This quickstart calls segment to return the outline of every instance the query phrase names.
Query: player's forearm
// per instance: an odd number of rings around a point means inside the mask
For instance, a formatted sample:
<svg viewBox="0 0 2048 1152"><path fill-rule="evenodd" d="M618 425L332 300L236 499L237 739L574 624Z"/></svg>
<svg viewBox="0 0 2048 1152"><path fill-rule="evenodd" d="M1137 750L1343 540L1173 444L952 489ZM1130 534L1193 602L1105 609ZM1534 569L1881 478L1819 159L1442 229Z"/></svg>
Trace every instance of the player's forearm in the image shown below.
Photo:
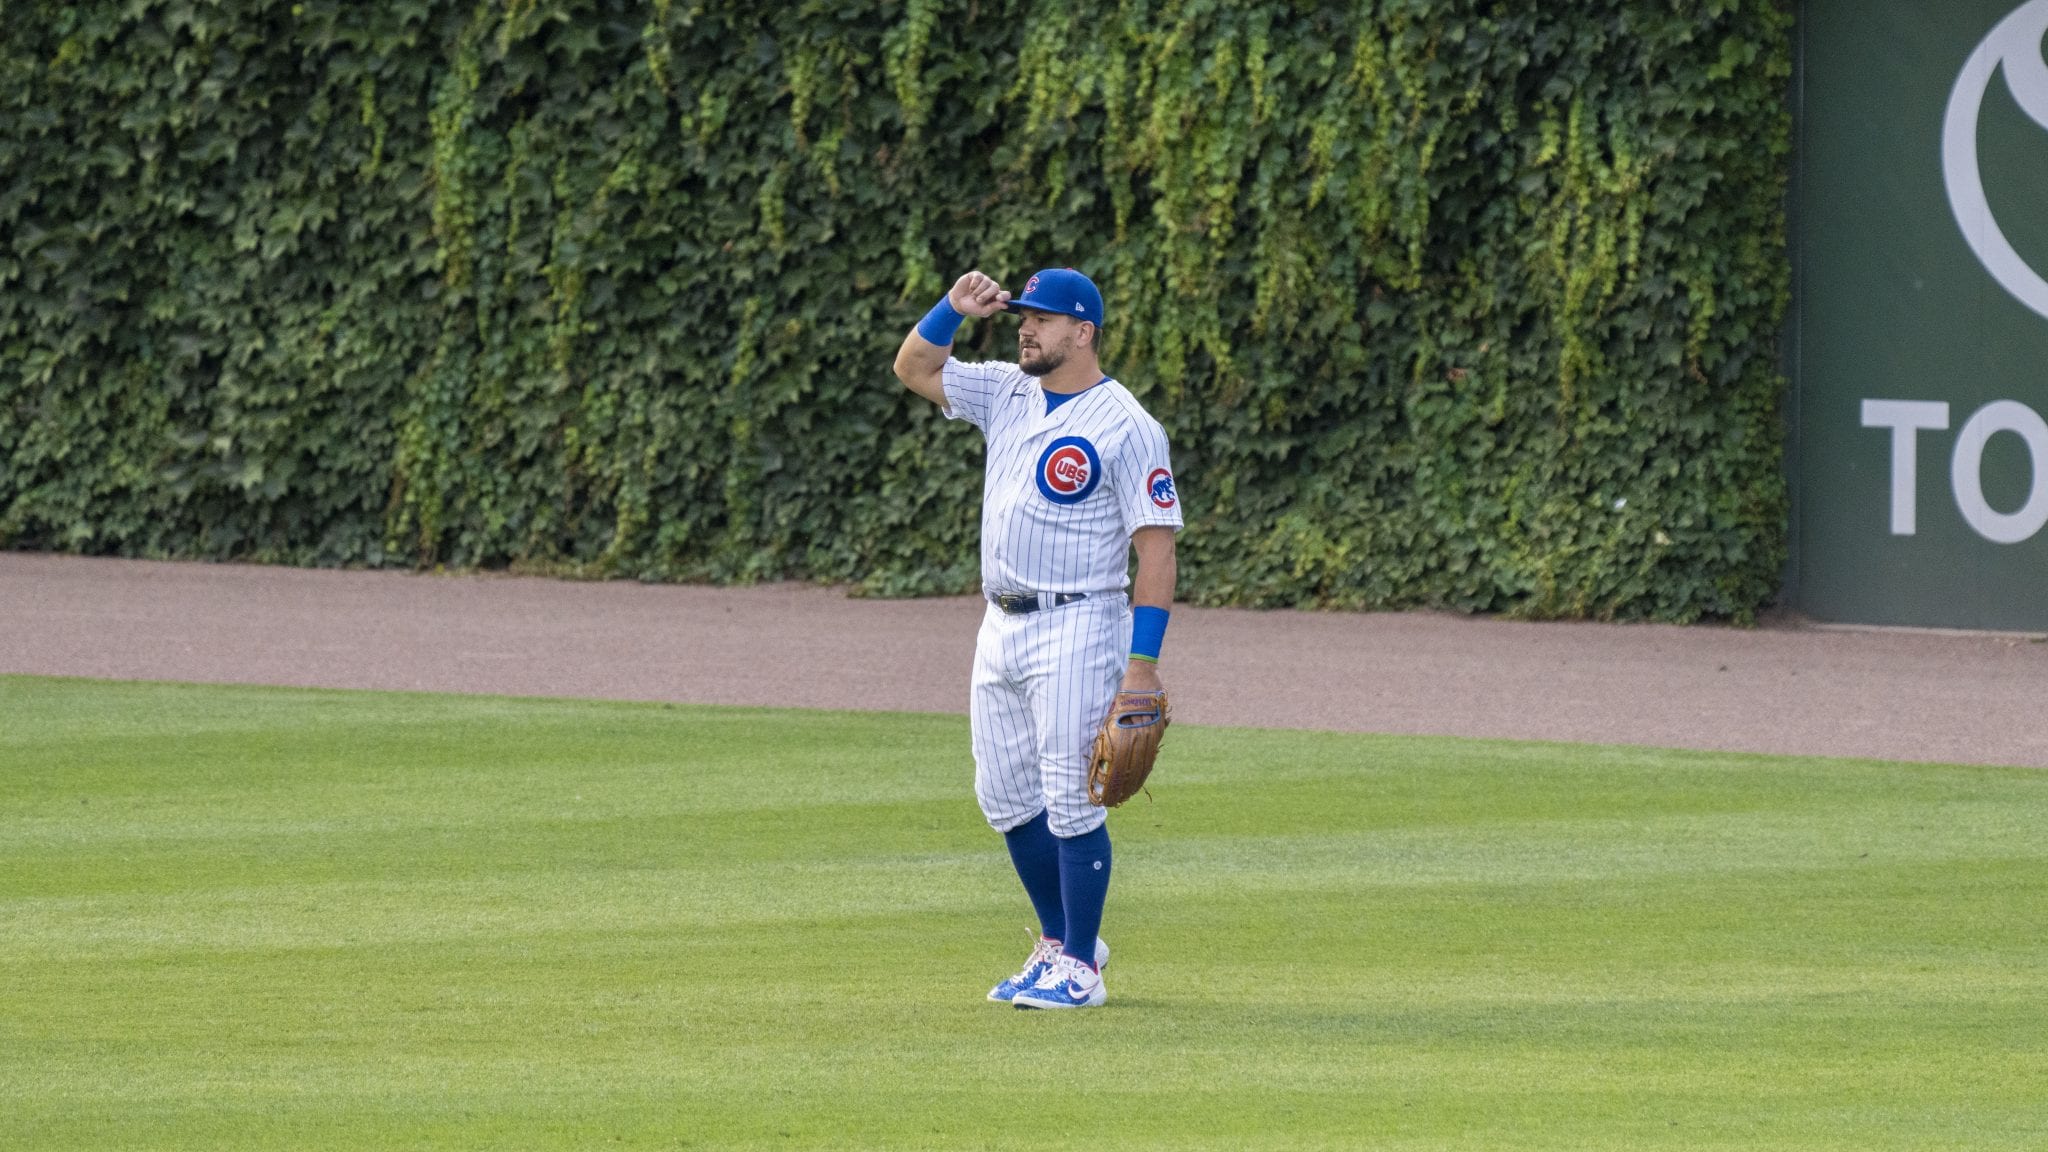
<svg viewBox="0 0 2048 1152"><path fill-rule="evenodd" d="M1133 543L1138 562L1132 577L1133 630L1131 651L1124 678L1124 688L1128 690L1155 690L1161 687L1158 669L1159 658L1177 578L1173 529L1155 526L1140 529L1134 534Z"/></svg>
<svg viewBox="0 0 2048 1152"><path fill-rule="evenodd" d="M1165 610L1171 610L1177 578L1176 557L1170 548L1149 556L1140 553L1138 566L1132 578L1131 602L1134 607L1153 607Z"/></svg>

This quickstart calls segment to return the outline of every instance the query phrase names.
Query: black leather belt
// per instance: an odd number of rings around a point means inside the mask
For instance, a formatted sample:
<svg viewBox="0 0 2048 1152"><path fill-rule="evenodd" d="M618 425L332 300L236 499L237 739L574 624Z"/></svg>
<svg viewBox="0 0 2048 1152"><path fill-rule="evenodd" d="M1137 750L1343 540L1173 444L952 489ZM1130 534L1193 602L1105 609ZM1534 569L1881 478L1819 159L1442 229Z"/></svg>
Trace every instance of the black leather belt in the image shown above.
<svg viewBox="0 0 2048 1152"><path fill-rule="evenodd" d="M991 601L1005 613L1014 615L1030 613L1086 599L1088 594L1082 593L999 593L991 596Z"/></svg>

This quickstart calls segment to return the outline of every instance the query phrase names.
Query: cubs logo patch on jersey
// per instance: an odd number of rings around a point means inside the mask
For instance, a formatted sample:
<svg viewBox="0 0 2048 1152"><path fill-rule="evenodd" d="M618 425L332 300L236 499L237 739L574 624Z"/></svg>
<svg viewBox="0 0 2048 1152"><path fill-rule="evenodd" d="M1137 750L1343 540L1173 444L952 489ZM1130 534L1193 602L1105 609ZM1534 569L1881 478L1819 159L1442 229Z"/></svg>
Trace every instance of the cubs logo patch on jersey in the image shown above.
<svg viewBox="0 0 2048 1152"><path fill-rule="evenodd" d="M1170 509L1175 506L1177 499L1173 478L1168 470L1161 468L1153 470L1148 478L1147 487L1150 500L1159 509Z"/></svg>
<svg viewBox="0 0 2048 1152"><path fill-rule="evenodd" d="M1052 442L1037 460L1036 481L1040 494L1057 505L1072 505L1086 499L1100 483L1102 469L1100 458L1094 445L1084 437L1063 437Z"/></svg>

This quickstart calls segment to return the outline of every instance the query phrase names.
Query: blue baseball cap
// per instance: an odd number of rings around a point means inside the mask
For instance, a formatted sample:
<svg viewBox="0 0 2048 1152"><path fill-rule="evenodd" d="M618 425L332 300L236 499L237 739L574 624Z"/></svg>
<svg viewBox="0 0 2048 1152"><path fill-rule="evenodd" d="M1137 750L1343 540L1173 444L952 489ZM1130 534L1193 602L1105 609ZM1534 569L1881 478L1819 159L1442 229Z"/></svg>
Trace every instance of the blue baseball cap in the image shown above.
<svg viewBox="0 0 2048 1152"><path fill-rule="evenodd" d="M1092 323L1099 328L1103 325L1103 301L1099 290L1087 276L1071 268L1042 270L1029 279L1022 294L1008 302L1006 309L1013 312L1029 309L1070 316Z"/></svg>

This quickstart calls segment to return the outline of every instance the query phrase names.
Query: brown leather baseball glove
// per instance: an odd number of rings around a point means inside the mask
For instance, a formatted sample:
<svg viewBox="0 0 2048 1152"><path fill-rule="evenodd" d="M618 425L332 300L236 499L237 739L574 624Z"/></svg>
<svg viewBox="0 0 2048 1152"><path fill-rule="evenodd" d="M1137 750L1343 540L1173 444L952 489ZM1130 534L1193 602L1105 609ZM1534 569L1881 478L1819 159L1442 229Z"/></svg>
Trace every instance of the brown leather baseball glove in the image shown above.
<svg viewBox="0 0 2048 1152"><path fill-rule="evenodd" d="M1090 761L1089 780L1090 801L1098 806L1116 807L1142 789L1151 771L1171 715L1165 691L1161 691L1120 691L1097 733Z"/></svg>

